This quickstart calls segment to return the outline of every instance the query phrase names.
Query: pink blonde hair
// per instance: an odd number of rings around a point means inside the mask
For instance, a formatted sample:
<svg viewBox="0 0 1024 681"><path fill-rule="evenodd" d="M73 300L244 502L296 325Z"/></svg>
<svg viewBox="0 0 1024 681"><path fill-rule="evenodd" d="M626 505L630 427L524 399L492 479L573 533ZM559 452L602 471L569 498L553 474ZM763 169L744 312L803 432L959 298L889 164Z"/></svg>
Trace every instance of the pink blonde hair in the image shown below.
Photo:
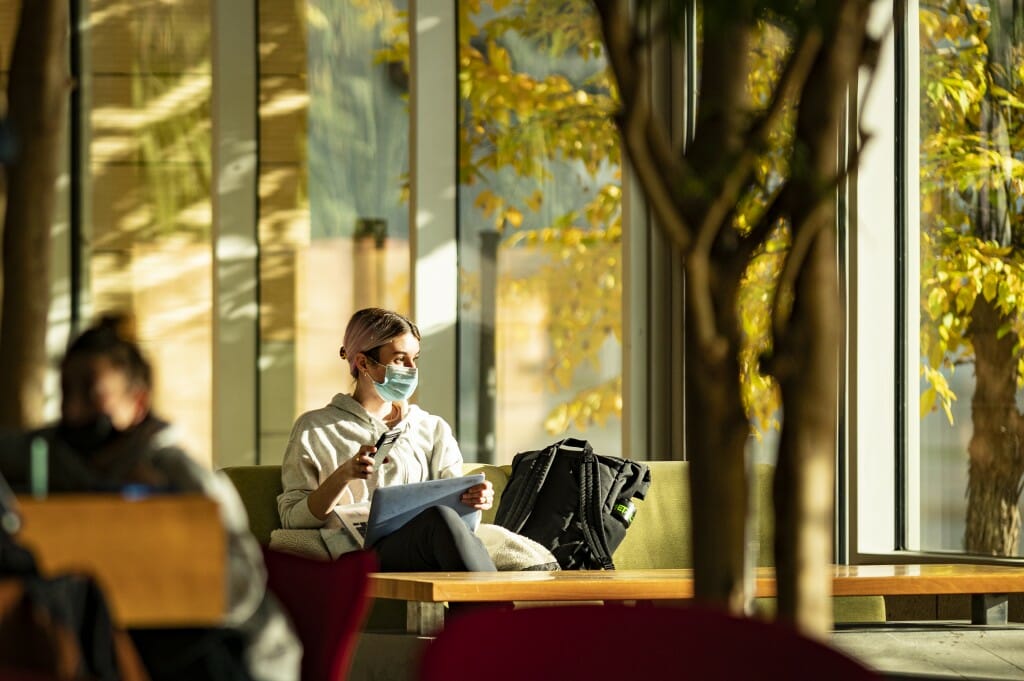
<svg viewBox="0 0 1024 681"><path fill-rule="evenodd" d="M354 378L358 377L358 370L355 365L355 357L360 353L367 354L376 360L380 358L370 354L381 346L400 336L410 333L419 341L421 337L419 329L411 320L396 312L379 308L366 308L356 312L349 321L344 336L344 344L340 349L340 356L348 361L350 366L350 373Z"/></svg>

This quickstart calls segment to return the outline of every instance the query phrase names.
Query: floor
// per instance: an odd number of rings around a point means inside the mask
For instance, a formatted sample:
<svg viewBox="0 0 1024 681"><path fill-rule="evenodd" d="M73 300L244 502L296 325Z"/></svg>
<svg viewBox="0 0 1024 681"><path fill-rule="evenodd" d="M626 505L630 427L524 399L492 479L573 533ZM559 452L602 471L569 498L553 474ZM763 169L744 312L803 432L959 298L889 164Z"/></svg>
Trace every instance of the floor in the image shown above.
<svg viewBox="0 0 1024 681"><path fill-rule="evenodd" d="M984 681L1007 680L1024 680L1024 625L1016 624L1001 626L973 626L965 622L936 623L892 622L886 624L840 628L833 635L833 645L881 672L888 679L974 679Z"/></svg>

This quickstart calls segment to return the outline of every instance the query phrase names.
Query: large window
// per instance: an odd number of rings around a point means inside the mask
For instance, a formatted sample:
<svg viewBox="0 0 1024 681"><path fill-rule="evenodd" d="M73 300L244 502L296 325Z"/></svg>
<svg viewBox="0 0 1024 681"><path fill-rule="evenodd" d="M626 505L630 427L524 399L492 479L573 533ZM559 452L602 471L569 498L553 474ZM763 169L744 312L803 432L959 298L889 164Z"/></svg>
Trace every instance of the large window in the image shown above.
<svg viewBox="0 0 1024 681"><path fill-rule="evenodd" d="M872 135L860 154L854 209L856 224L845 259L850 305L847 373L850 429L841 443L850 450L849 484L839 490L848 505L851 560L865 562L919 557L920 553L968 553L976 555L1019 556L1020 500L1024 455L1021 335L1024 330L1021 200L1022 160L1022 17L1012 3L924 1L909 3L877 3L872 22L882 41L876 79L860 83L858 127Z"/></svg>
<svg viewBox="0 0 1024 681"><path fill-rule="evenodd" d="M188 449L206 465L278 460L295 415L351 387L338 351L347 319L357 308L379 304L417 316L427 336L420 400L453 422L468 459L508 460L516 451L571 434L589 438L601 452L622 450L623 263L622 176L613 122L614 96L590 3L419 3L411 8L402 0L262 0L232 19L227 6L203 0L76 0L74 33L77 108L73 108L74 223L59 245L76 244L81 259L68 258L56 276L76 276L50 320L87 322L110 309L134 312L142 345L156 366L156 409L180 427ZM253 374L240 381L238 357L246 356L259 346ZM256 82L254 102L230 80ZM18 2L0 2L11 27ZM410 9L418 13L415 36L410 33ZM252 115L259 125L224 119Z"/></svg>
<svg viewBox="0 0 1024 681"><path fill-rule="evenodd" d="M623 237L621 160L612 114L616 105L596 19L587 0L565 2L479 3L459 2L458 88L459 100L459 435L464 452L472 459L507 463L517 451L539 447L568 434L587 438L599 452L621 452L623 284L622 247Z"/></svg>
<svg viewBox="0 0 1024 681"><path fill-rule="evenodd" d="M1024 355L1024 190L1024 17L1018 3L937 0L920 5L920 413L908 417L920 419L920 548L1000 555L1020 555L1020 490L1024 480Z"/></svg>
<svg viewBox="0 0 1024 681"><path fill-rule="evenodd" d="M260 3L260 437L261 461L278 459L296 413L323 405L335 393L351 387L338 351L348 317L361 306L378 305L413 314L426 308L457 321L457 351L434 319L417 319L425 333L421 398L435 399L442 380L455 382L455 411L449 415L467 459L498 461L570 433L589 438L600 451L621 451L622 375L622 242L620 157L612 114L614 102L595 17L585 0L554 7L541 3L457 3L458 17L423 3L419 40L410 39L408 9L403 1L323 0ZM447 301L445 284L429 272L458 233L458 297ZM437 22L457 21L457 44L437 45ZM461 105L446 118L437 116L448 79ZM444 174L444 155L457 170L450 187L412 174ZM450 226L437 210L438 202L456 199L459 207ZM458 64L458 73L440 74L434 64L447 51ZM443 375L442 353L453 352L458 379ZM444 148L444 127L459 131L458 143ZM409 81L419 77L421 90L412 93ZM413 214L420 233L409 234Z"/></svg>
<svg viewBox="0 0 1024 681"><path fill-rule="evenodd" d="M400 60L389 62L383 56L408 44L404 3L345 0L312 0L304 3L260 2L260 110L261 132L260 176L261 314L261 459L279 461L292 422L298 413L325 405L335 393L351 391L352 382L339 352L348 318L361 307L380 306L410 313L409 205L407 198L409 118L406 69Z"/></svg>

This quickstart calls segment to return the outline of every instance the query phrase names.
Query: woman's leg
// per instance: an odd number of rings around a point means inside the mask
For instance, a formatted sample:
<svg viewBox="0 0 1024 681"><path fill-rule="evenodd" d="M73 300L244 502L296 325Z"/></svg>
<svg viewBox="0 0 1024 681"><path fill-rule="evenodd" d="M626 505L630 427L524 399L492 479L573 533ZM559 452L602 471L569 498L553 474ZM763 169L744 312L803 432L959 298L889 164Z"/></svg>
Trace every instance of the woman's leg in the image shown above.
<svg viewBox="0 0 1024 681"><path fill-rule="evenodd" d="M398 530L377 542L373 548L378 554L381 570L386 572L423 571L496 571L495 566L481 541L468 528L458 514L452 508L437 506L422 512Z"/></svg>

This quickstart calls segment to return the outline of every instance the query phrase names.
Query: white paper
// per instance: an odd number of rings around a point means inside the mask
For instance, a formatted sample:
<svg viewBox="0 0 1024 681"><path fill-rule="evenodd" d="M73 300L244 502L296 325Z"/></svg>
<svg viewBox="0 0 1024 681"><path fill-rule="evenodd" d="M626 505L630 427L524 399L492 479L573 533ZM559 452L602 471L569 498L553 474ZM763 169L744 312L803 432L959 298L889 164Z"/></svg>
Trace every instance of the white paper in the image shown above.
<svg viewBox="0 0 1024 681"><path fill-rule="evenodd" d="M351 536L358 542L360 546L363 546L366 533L370 506L369 502L359 502L361 503L348 504L335 507L334 512L340 519L343 525L348 531Z"/></svg>

